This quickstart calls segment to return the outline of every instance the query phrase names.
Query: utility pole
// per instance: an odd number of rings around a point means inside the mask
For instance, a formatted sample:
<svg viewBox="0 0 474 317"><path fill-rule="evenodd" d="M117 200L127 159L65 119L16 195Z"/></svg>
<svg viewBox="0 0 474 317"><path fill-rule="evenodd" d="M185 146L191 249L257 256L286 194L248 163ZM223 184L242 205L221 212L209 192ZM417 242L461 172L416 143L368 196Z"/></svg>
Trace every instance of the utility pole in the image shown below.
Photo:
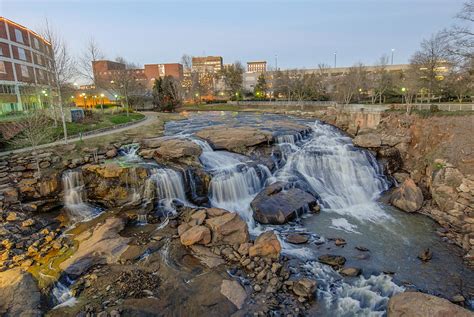
<svg viewBox="0 0 474 317"><path fill-rule="evenodd" d="M395 49L392 48L391 51L391 65L393 65L394 57L394 53Z"/></svg>
<svg viewBox="0 0 474 317"><path fill-rule="evenodd" d="M337 62L337 52L334 52L334 68L336 68Z"/></svg>

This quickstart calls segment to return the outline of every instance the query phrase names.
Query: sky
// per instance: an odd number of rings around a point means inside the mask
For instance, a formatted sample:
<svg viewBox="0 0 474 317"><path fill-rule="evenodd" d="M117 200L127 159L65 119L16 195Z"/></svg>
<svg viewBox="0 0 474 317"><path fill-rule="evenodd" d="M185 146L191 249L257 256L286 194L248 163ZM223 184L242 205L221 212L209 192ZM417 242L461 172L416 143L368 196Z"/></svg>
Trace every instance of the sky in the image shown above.
<svg viewBox="0 0 474 317"><path fill-rule="evenodd" d="M194 55L222 55L226 64L237 61L266 60L271 68L277 63L279 68L314 68L321 62L334 66L334 53L337 52L337 66L350 66L356 63L373 64L384 54L390 55L394 48L394 64L407 63L424 38L454 23L454 17L461 8L463 0L315 0L311 1L293 0L248 0L240 1L222 0L218 1L180 0L171 1L75 0L0 0L0 15L34 30L40 30L46 19L66 41L71 52L77 56L82 54L88 41L93 37L108 60L120 56L139 65L157 63L179 62L183 54Z"/></svg>

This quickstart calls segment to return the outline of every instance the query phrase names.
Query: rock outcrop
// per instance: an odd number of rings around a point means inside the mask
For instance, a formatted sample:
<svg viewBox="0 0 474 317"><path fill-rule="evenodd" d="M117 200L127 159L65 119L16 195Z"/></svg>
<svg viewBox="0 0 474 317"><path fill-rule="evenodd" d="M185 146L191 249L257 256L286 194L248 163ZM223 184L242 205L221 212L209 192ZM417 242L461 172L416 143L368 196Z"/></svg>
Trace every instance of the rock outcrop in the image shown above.
<svg viewBox="0 0 474 317"><path fill-rule="evenodd" d="M423 205L423 195L421 189L416 185L412 179L406 179L401 186L395 189L392 193L390 199L391 204L398 208L407 212L414 212L420 210Z"/></svg>
<svg viewBox="0 0 474 317"><path fill-rule="evenodd" d="M28 273L19 268L15 268L0 273L0 315L8 317L21 316L30 317L43 315L40 309L40 299L41 295L33 277Z"/></svg>
<svg viewBox="0 0 474 317"><path fill-rule="evenodd" d="M263 189L254 199L251 203L254 219L263 224L284 224L294 219L300 215L305 211L316 206L318 201L310 194L300 189L296 188L285 189L285 184L281 182L277 182Z"/></svg>
<svg viewBox="0 0 474 317"><path fill-rule="evenodd" d="M234 280L223 280L221 286L220 290L222 295L223 295L233 303L237 308L237 309L241 309L243 306L247 297L247 294L245 290L240 284L240 283Z"/></svg>
<svg viewBox="0 0 474 317"><path fill-rule="evenodd" d="M143 141L142 144L143 149L139 153L148 158L154 157L157 162L176 161L182 162L191 161L196 161L199 156L201 155L202 151L198 144L188 140L180 138L160 137L161 138L148 139Z"/></svg>
<svg viewBox="0 0 474 317"><path fill-rule="evenodd" d="M94 265L107 263L108 264L116 263L119 259L123 252L127 250L130 239L120 236L119 232L123 229L125 224L123 219L114 217L106 219L104 223L99 223L94 229L85 231L74 239L80 244L72 256L60 264L60 268L68 274L78 276L85 272L89 268Z"/></svg>
<svg viewBox="0 0 474 317"><path fill-rule="evenodd" d="M414 317L423 317L427 316L434 317L443 317L447 316L454 317L472 317L474 314L467 310L444 299L431 295L415 292L406 292L394 295L389 301L387 311L388 317L403 317L407 316Z"/></svg>
<svg viewBox="0 0 474 317"><path fill-rule="evenodd" d="M272 140L272 134L267 131L257 129L253 127L231 127L220 125L211 127L201 130L196 133L197 136L209 142L214 149L219 150L225 150L233 152L245 154L247 148L271 142Z"/></svg>

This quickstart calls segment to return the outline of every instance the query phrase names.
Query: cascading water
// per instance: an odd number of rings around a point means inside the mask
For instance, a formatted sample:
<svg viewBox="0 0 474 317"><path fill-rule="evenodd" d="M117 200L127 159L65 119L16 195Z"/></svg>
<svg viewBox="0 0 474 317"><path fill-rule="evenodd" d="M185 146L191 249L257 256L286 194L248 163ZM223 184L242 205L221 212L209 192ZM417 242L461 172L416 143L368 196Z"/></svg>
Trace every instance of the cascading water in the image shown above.
<svg viewBox="0 0 474 317"><path fill-rule="evenodd" d="M176 200L183 204L189 205L185 192L183 179L180 173L171 169L163 168L155 168L151 170L151 175L148 182L152 182L155 187L155 196L158 200L158 208L165 214L173 214L176 212L173 205ZM149 192L145 195L150 195L153 193Z"/></svg>
<svg viewBox="0 0 474 317"><path fill-rule="evenodd" d="M200 145L203 151L200 157L202 163L212 176L209 191L210 202L212 206L236 212L248 223L251 229L255 227L250 206L250 203L255 196L264 186L266 180L271 174L268 168L264 165L250 166L247 164L248 158L242 155L237 154L224 151L214 151L208 143L194 138L193 141Z"/></svg>
<svg viewBox="0 0 474 317"><path fill-rule="evenodd" d="M300 177L319 198L323 208L329 211L354 217L360 220L378 221L383 218L387 219L391 217L375 202L382 191L389 189L389 184L385 179L382 171L376 160L369 152L356 149L352 144L349 137L345 137L333 127L316 122L313 127L313 136L297 150L289 154L285 165L276 174L276 179L286 181Z"/></svg>
<svg viewBox="0 0 474 317"><path fill-rule="evenodd" d="M140 144L133 143L132 144L128 144L123 146L119 149L119 152L123 161L128 162L137 162L142 161L141 157L138 155L139 145Z"/></svg>
<svg viewBox="0 0 474 317"><path fill-rule="evenodd" d="M72 171L68 171L63 174L62 179L64 194L64 204L69 216L71 221L75 222L88 220L93 217L97 214L99 210L87 203L86 191L82 174L81 170L74 170Z"/></svg>
<svg viewBox="0 0 474 317"><path fill-rule="evenodd" d="M55 286L52 291L53 298L56 305L53 309L66 306L73 306L76 304L77 300L72 294L70 287L73 283L73 281L66 277L66 279L65 284L64 284L59 281L55 284Z"/></svg>

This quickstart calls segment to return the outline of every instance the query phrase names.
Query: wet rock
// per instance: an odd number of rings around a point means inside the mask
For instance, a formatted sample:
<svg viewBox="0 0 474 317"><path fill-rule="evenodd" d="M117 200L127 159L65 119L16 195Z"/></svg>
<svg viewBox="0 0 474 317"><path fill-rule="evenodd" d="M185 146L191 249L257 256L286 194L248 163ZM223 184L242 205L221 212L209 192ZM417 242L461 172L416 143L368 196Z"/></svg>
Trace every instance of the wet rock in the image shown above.
<svg viewBox="0 0 474 317"><path fill-rule="evenodd" d="M242 153L246 148L270 142L272 139L272 134L267 131L259 130L253 127L230 127L222 125L207 128L197 132L196 135L201 138L209 142L216 150L225 150Z"/></svg>
<svg viewBox="0 0 474 317"><path fill-rule="evenodd" d="M210 230L206 227L201 225L196 225L187 230L180 236L180 240L183 245L188 246L199 243L200 244L207 244L211 242L211 234Z"/></svg>
<svg viewBox="0 0 474 317"><path fill-rule="evenodd" d="M346 260L343 256L333 255L328 254L326 255L322 255L318 257L319 262L329 265L333 267L338 268L344 265L346 261Z"/></svg>
<svg viewBox="0 0 474 317"><path fill-rule="evenodd" d="M367 248L362 246L357 246L354 248L362 252L366 252L371 251Z"/></svg>
<svg viewBox="0 0 474 317"><path fill-rule="evenodd" d="M30 218L22 222L22 227L30 227L34 225L35 223L34 219Z"/></svg>
<svg viewBox="0 0 474 317"><path fill-rule="evenodd" d="M290 243L295 244L302 244L307 243L309 239L308 235L296 234L291 234L287 236L285 240Z"/></svg>
<svg viewBox="0 0 474 317"><path fill-rule="evenodd" d="M361 273L361 269L357 268L348 267L350 268L345 268L340 271L341 274L345 276L352 277L359 276Z"/></svg>
<svg viewBox="0 0 474 317"><path fill-rule="evenodd" d="M303 278L299 280L298 280L293 283L293 291L297 296L305 298L310 298L314 297L314 293L316 289L316 285L317 285L316 281L307 278Z"/></svg>
<svg viewBox="0 0 474 317"><path fill-rule="evenodd" d="M222 295L223 295L233 303L237 308L237 309L241 309L243 306L247 297L246 291L245 290L240 284L240 283L234 280L223 280L221 286L220 290Z"/></svg>
<svg viewBox="0 0 474 317"><path fill-rule="evenodd" d="M275 258L275 259L279 258L281 247L280 243L276 235L271 231L267 231L258 236L253 246L249 248L249 255L252 257L258 257Z"/></svg>
<svg viewBox="0 0 474 317"><path fill-rule="evenodd" d="M212 240L213 244L228 244L232 245L236 244L239 245L248 241L249 237L248 228L246 222L242 220L238 214L229 212L226 211L224 214L208 219L206 219L205 224L211 230L212 234Z"/></svg>
<svg viewBox="0 0 474 317"><path fill-rule="evenodd" d="M338 246L342 246L346 244L346 241L344 239L340 238L336 238L335 241L335 245Z"/></svg>
<svg viewBox="0 0 474 317"><path fill-rule="evenodd" d="M406 292L397 294L390 298L387 309L387 313L388 317L403 317L407 316L420 317L430 316L431 317L443 317L447 316L466 317L472 317L473 313L457 305L452 303L445 299L430 295L417 292Z"/></svg>
<svg viewBox="0 0 474 317"><path fill-rule="evenodd" d="M390 202L396 207L407 212L414 212L418 210L422 207L423 203L423 195L421 189L418 187L416 185L412 179L406 179L400 187L396 188L392 193L390 198Z"/></svg>
<svg viewBox="0 0 474 317"><path fill-rule="evenodd" d="M199 225L203 224L203 223L206 218L206 211L204 210L200 210L191 215L191 220L189 224L192 225Z"/></svg>
<svg viewBox="0 0 474 317"><path fill-rule="evenodd" d="M465 297L462 295L458 294L458 295L453 296L451 300L452 302L457 304L461 304L465 302Z"/></svg>
<svg viewBox="0 0 474 317"><path fill-rule="evenodd" d="M281 182L277 182L262 190L254 199L251 203L254 219L263 224L284 224L294 219L305 211L312 208L317 205L316 199L310 194L297 188L292 188L285 190L285 184Z"/></svg>
<svg viewBox="0 0 474 317"><path fill-rule="evenodd" d="M75 238L79 243L78 249L72 256L60 264L60 268L70 275L80 275L93 265L106 263L111 264L117 262L122 254L128 247L129 238L120 237L119 233L125 226L123 218L107 218L104 223L100 223L93 229L82 233Z"/></svg>
<svg viewBox="0 0 474 317"><path fill-rule="evenodd" d="M41 316L43 315L40 309L40 293L33 277L28 273L23 271L19 268L15 268L0 273L0 315L5 316Z"/></svg>
<svg viewBox="0 0 474 317"><path fill-rule="evenodd" d="M250 247L254 244L250 243L241 243L238 249L239 255L240 253L243 257L244 256L249 254L249 251Z"/></svg>
<svg viewBox="0 0 474 317"><path fill-rule="evenodd" d="M432 251L428 248L426 249L418 255L418 257L421 261L426 262L430 261L432 258Z"/></svg>
<svg viewBox="0 0 474 317"><path fill-rule="evenodd" d="M107 163L109 164L95 165L88 165L83 167L83 170L87 172L92 172L98 175L103 178L117 178L119 177L126 172L127 168L114 163Z"/></svg>

